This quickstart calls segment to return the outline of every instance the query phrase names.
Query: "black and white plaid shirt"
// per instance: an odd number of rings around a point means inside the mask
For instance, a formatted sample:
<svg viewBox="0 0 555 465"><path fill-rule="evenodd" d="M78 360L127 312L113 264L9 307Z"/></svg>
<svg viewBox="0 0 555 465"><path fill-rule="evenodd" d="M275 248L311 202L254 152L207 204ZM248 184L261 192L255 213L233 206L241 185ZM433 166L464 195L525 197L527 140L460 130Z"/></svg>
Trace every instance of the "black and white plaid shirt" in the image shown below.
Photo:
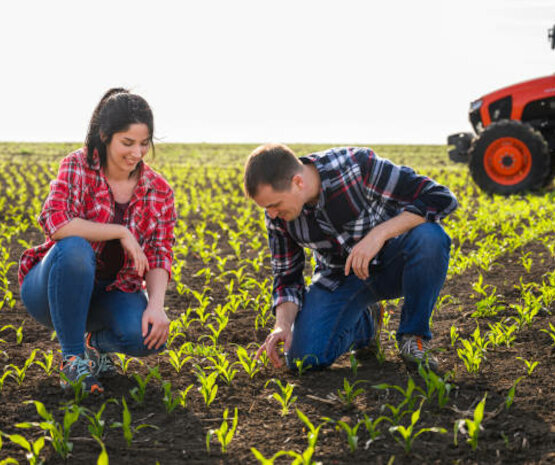
<svg viewBox="0 0 555 465"><path fill-rule="evenodd" d="M266 221L272 258L272 268L274 276L273 299L274 307L289 301L301 305L304 288L303 270L305 263L304 247L313 250L316 266L312 282L328 290L334 290L343 282L346 259L354 245L358 242L375 226L406 211L422 216L428 221L438 222L457 207L457 200L450 190L426 177L418 175L410 168L396 165L386 159L381 158L368 148L343 147L315 153L299 159L305 164L312 163L318 171L321 179L321 192L316 206L305 205L299 217L289 223L279 218L271 219L266 213Z"/></svg>

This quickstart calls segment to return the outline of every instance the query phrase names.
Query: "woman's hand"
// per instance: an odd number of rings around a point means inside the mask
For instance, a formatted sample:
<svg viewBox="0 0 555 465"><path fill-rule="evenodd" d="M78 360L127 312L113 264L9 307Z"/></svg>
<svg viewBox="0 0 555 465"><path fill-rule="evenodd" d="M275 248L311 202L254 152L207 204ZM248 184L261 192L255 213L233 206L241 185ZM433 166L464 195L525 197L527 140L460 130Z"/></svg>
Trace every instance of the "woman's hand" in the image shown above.
<svg viewBox="0 0 555 465"><path fill-rule="evenodd" d="M144 344L149 349L158 349L166 342L169 334L169 328L170 322L163 308L157 308L148 304L144 312L142 318L142 334L144 338Z"/></svg>
<svg viewBox="0 0 555 465"><path fill-rule="evenodd" d="M131 232L125 227L125 231L123 235L120 239L121 244L124 250L130 257L137 272L140 277L143 277L146 272L149 271L149 267L148 260L146 256L141 247Z"/></svg>

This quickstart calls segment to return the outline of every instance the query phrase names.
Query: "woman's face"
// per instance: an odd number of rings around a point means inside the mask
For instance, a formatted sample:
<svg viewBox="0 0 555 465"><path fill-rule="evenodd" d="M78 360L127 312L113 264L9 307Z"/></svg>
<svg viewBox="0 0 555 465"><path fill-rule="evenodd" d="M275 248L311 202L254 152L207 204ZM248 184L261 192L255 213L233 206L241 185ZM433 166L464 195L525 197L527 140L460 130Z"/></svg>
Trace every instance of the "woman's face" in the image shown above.
<svg viewBox="0 0 555 465"><path fill-rule="evenodd" d="M131 173L146 154L150 147L150 134L147 125L142 123L136 123L130 125L126 131L114 133L111 140L106 147L106 153L107 171L112 174L116 174Z"/></svg>

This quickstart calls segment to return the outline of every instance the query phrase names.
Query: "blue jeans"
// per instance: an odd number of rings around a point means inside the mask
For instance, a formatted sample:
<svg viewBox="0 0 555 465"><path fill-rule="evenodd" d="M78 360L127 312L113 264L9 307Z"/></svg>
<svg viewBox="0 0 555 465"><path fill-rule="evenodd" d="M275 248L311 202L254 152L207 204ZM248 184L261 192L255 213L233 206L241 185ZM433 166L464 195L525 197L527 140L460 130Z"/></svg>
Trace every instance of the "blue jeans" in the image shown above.
<svg viewBox="0 0 555 465"><path fill-rule="evenodd" d="M39 262L26 275L21 287L21 298L30 315L43 325L54 329L60 342L63 356L84 354L84 331L93 332L92 341L95 347L104 352L117 352L139 357L159 352L164 349L165 344L158 349L147 349L142 334L142 316L148 301L144 291L128 293L119 290L105 291L106 287L111 281L95 281L96 260L94 251L88 241L79 237L67 237L57 242Z"/></svg>
<svg viewBox="0 0 555 465"><path fill-rule="evenodd" d="M295 360L301 360L315 368L323 368L332 364L334 360L347 351L364 347L369 343L375 332L367 308L370 304L383 300L404 297L399 326L396 335L398 340L404 334L420 336L427 340L431 339L429 321L437 298L445 280L448 266L451 240L440 225L435 223L424 223L389 241L379 253L380 265L370 266L370 277L363 281L351 273L335 291L328 291L316 285L309 286L305 294L301 309L294 322L291 347L286 357L288 367L295 369Z"/></svg>

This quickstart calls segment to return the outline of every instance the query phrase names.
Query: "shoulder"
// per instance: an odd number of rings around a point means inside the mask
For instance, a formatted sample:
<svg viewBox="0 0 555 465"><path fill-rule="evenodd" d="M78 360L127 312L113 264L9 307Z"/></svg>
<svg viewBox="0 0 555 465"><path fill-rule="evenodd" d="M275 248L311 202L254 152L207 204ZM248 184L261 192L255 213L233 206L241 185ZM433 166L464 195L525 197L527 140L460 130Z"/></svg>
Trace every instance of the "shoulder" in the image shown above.
<svg viewBox="0 0 555 465"><path fill-rule="evenodd" d="M336 147L324 151L316 152L301 158L302 163L313 163L320 172L333 171L342 171L353 165L366 163L370 160L377 158L376 154L370 149L365 147Z"/></svg>
<svg viewBox="0 0 555 465"><path fill-rule="evenodd" d="M81 148L69 154L62 159L59 166L59 173L58 177L66 177L71 178L80 177L85 175L89 169L87 161L86 150Z"/></svg>
<svg viewBox="0 0 555 465"><path fill-rule="evenodd" d="M173 190L165 178L159 173L154 170L144 162L144 167L142 175L144 177L150 188L154 190L160 194L167 195L173 194Z"/></svg>

